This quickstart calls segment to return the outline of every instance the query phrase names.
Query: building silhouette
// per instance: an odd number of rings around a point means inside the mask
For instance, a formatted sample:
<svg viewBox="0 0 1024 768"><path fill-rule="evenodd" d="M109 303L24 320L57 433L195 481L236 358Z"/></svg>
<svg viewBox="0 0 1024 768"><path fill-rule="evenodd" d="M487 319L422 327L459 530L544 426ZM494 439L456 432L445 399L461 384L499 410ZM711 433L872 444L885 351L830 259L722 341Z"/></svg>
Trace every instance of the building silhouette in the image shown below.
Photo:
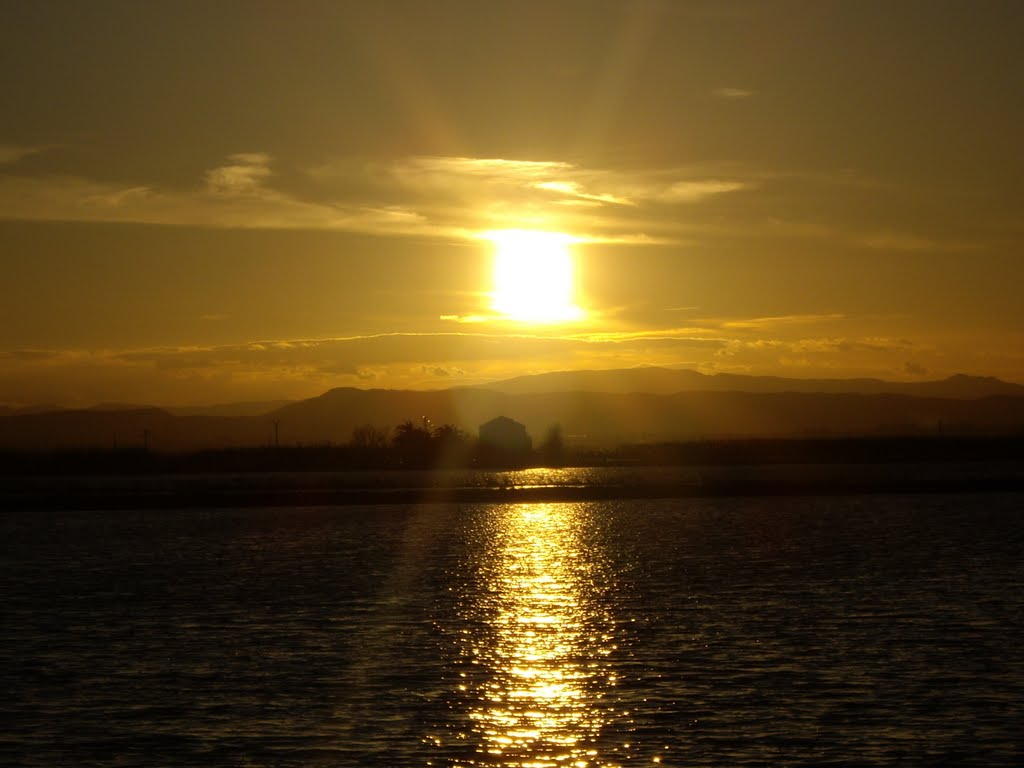
<svg viewBox="0 0 1024 768"><path fill-rule="evenodd" d="M479 426L479 440L482 446L513 454L526 453L532 450L532 440L524 425L514 420L504 416L499 416Z"/></svg>

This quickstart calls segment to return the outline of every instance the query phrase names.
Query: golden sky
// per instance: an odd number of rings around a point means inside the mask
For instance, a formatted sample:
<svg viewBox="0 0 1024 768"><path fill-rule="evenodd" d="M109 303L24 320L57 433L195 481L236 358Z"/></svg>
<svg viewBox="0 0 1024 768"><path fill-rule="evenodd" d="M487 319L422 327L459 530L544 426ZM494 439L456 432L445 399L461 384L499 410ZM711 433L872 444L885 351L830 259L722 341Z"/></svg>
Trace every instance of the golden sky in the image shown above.
<svg viewBox="0 0 1024 768"><path fill-rule="evenodd" d="M0 274L0 403L89 405L100 400L176 404L306 397L336 386L437 388L550 370L660 365L801 377L940 378L960 371L1024 382L1024 310L1021 303L1024 101L1024 16L1013 2L711 2L618 0L201 2L3 2L0 32Z"/></svg>

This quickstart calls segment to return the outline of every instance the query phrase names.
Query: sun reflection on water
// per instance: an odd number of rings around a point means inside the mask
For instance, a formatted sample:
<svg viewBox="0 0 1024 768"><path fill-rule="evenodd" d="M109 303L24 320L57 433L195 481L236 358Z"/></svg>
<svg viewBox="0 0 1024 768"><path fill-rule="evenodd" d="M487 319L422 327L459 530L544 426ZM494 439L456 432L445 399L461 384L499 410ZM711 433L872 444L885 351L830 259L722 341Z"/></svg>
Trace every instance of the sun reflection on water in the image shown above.
<svg viewBox="0 0 1024 768"><path fill-rule="evenodd" d="M516 505L501 509L485 561L480 564L477 600L467 610L483 619L480 632L467 638L470 667L463 675L468 713L468 738L475 741L476 757L454 764L535 767L600 765L594 742L609 713L600 701L616 682L605 659L615 649L610 619L600 604L600 572L594 554L586 551L580 540L580 511L575 505Z"/></svg>

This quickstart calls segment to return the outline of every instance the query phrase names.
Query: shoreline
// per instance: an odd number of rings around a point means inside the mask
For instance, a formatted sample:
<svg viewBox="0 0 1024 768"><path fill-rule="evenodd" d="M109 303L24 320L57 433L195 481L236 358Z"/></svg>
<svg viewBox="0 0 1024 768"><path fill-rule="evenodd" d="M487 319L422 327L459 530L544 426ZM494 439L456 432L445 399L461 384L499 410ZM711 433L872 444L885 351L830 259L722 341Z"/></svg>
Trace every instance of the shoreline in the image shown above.
<svg viewBox="0 0 1024 768"><path fill-rule="evenodd" d="M156 475L147 476L3 478L0 482L0 500L8 512L98 510L353 506L455 503L459 504L564 503L595 501L720 497L827 496L885 494L945 494L1024 493L1024 464L1017 462L1000 463L848 465L706 467L696 471L660 472L654 467L642 467L622 474L588 480L589 468L544 469L558 481L539 476L480 472L477 476L427 473L406 479L405 485L381 485L379 476L344 473L305 476L301 473L270 474L262 473L190 476Z"/></svg>

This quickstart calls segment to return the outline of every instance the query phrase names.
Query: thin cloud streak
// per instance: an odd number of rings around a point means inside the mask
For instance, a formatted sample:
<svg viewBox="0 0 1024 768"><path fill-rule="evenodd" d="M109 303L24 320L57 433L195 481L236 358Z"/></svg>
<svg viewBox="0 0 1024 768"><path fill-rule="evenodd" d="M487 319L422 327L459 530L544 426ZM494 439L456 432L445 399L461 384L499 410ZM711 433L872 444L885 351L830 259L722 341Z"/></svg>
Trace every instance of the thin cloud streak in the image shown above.
<svg viewBox="0 0 1024 768"><path fill-rule="evenodd" d="M830 323L846 319L846 315L839 313L832 313L828 314L799 314L728 320L720 322L719 327L732 330L761 330L786 326Z"/></svg>
<svg viewBox="0 0 1024 768"><path fill-rule="evenodd" d="M726 100L736 100L749 98L755 94L754 90L732 87L722 87L715 90L711 93L718 98Z"/></svg>
<svg viewBox="0 0 1024 768"><path fill-rule="evenodd" d="M43 148L14 145L8 145L0 144L0 166L5 165L12 165L24 158L41 152Z"/></svg>
<svg viewBox="0 0 1024 768"><path fill-rule="evenodd" d="M886 251L910 253L943 252L966 252L983 250L991 244L982 240L972 241L961 238L930 237L909 231L879 231L866 234L828 223L788 219L768 218L760 226L754 225L748 227L745 234L752 237L774 237L819 240L876 251Z"/></svg>
<svg viewBox="0 0 1024 768"><path fill-rule="evenodd" d="M940 240L907 233L889 232L880 232L858 239L857 242L871 249L913 253L922 252L955 252L981 250L982 244L953 240Z"/></svg>

